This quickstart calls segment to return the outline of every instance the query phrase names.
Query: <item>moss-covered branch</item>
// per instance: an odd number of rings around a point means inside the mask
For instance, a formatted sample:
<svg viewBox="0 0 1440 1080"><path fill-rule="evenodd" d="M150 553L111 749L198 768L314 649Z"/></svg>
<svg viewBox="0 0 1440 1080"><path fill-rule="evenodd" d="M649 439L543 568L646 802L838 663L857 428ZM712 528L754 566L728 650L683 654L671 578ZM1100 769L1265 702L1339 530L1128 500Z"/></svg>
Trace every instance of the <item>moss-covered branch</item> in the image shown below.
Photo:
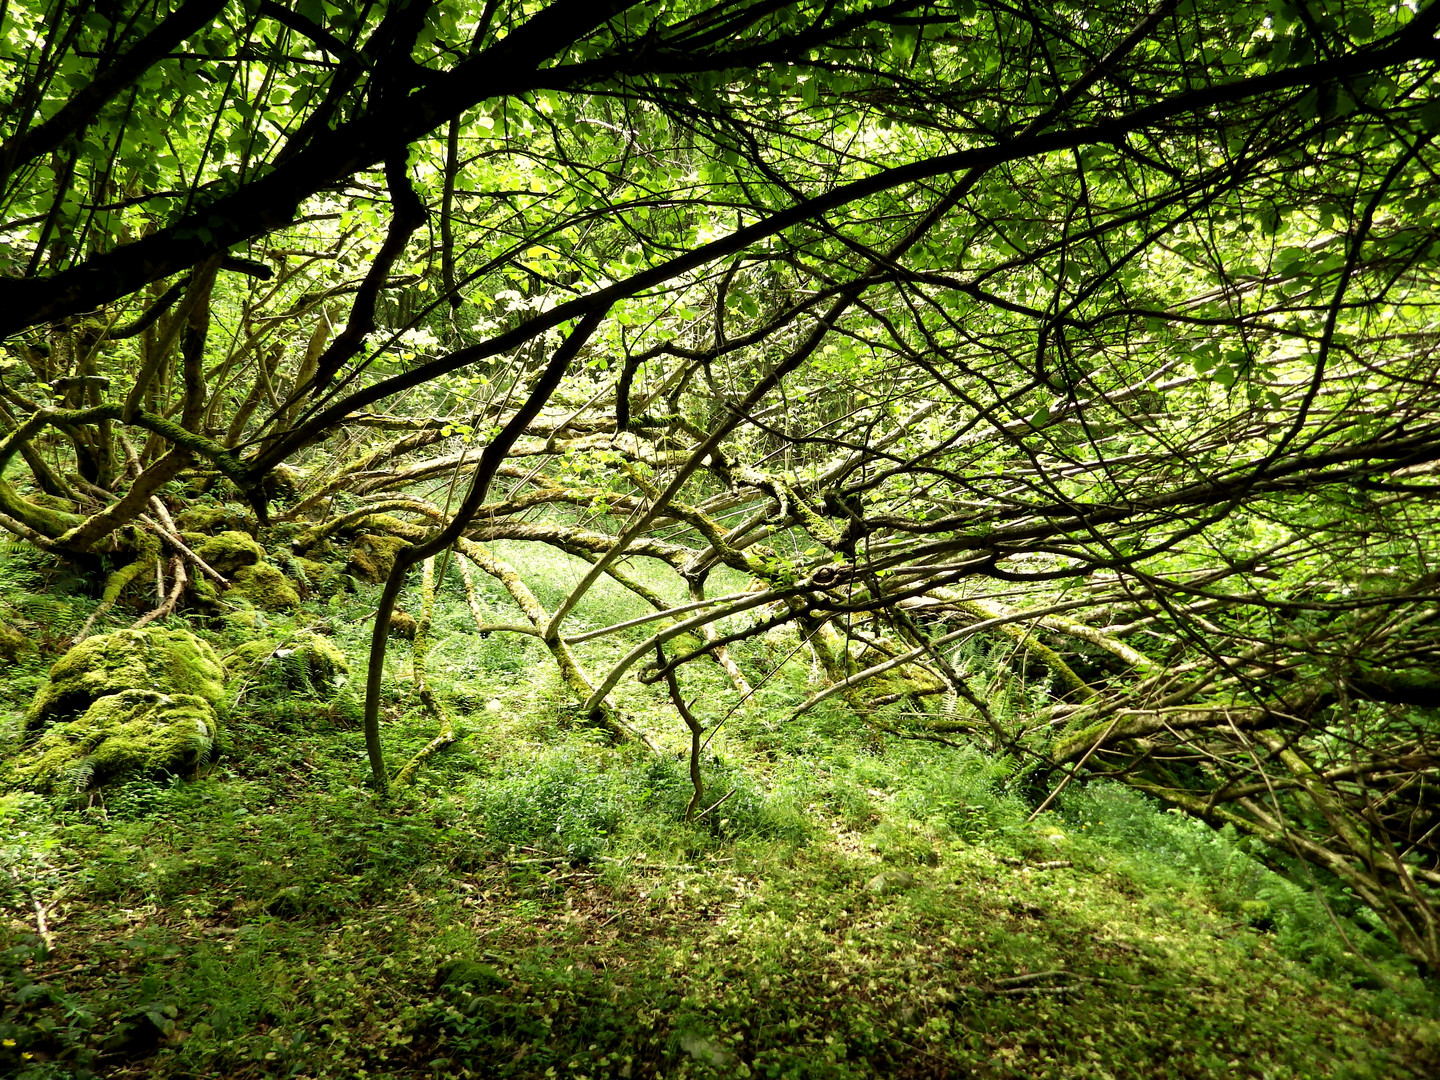
<svg viewBox="0 0 1440 1080"><path fill-rule="evenodd" d="M424 706L438 722L439 729L435 737L428 743L400 770L393 783L397 786L404 786L410 783L422 764L441 750L457 741L454 723L448 711L435 693L428 680L427 664L435 601L434 557L422 561L421 588L422 606L412 647L412 674L417 695Z"/></svg>
<svg viewBox="0 0 1440 1080"><path fill-rule="evenodd" d="M19 494L9 483L0 479L0 527L9 528L5 519L12 519L31 531L58 543L52 546L73 550L87 551L98 539L120 527L142 512L153 490L135 491L87 521L83 516L43 507ZM121 419L122 406L113 402L79 409L40 408L0 440L0 473L31 439L46 427L64 428ZM153 412L140 410L131 418L134 426L161 436L176 451L198 455L214 463L223 476L237 481L244 475L238 459L219 444ZM35 538L23 531L10 529L29 540ZM175 474L172 469L164 480ZM158 473L149 478L158 481Z"/></svg>
<svg viewBox="0 0 1440 1080"><path fill-rule="evenodd" d="M499 580L540 636L556 662L563 681L580 702L587 703L590 718L619 739L628 738L630 733L619 724L609 703L603 700L594 701L594 687L574 653L562 638L545 639L542 632L551 616L511 564L497 558L480 544L463 539L456 541L455 550L469 559L482 570Z"/></svg>

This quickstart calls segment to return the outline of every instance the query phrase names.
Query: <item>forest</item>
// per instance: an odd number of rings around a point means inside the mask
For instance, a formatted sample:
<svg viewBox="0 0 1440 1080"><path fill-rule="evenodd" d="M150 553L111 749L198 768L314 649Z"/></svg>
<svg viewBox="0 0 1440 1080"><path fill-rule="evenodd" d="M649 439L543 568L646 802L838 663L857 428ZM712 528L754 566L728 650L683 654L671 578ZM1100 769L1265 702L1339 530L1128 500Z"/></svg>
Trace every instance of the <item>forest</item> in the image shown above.
<svg viewBox="0 0 1440 1080"><path fill-rule="evenodd" d="M1440 0L356 0L0 0L0 1073L26 1078L527 1077L1423 1078L1440 1074L1440 297Z"/></svg>

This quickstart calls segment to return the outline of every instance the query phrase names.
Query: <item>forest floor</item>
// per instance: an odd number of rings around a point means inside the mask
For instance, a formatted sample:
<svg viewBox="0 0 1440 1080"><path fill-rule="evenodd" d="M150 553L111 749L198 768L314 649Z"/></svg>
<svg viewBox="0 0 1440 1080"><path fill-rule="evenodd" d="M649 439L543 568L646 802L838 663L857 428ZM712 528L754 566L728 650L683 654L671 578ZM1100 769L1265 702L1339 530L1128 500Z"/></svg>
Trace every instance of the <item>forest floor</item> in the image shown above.
<svg viewBox="0 0 1440 1080"><path fill-rule="evenodd" d="M223 760L199 776L126 781L72 799L15 791L0 796L0 1073L32 1077L471 1077L1426 1077L1440 1075L1440 996L1340 894L1272 874L1241 844L1114 787L1074 787L1035 820L1022 764L963 747L898 739L869 728L837 705L782 724L782 701L810 676L804 664L778 662L753 708L734 711L704 757L709 813L684 824L690 793L679 724L641 687L621 703L663 750L613 745L570 720L562 690L531 641L464 634L465 604L451 596L438 620L431 679L459 720L462 741L424 765L415 784L384 803L370 793L353 685L328 702L251 684L234 693ZM191 621L224 655L246 640L319 626L361 667L368 633L364 589L284 620ZM13 556L0 575L1 603L57 641L81 622L94 601ZM395 767L435 734L408 683L408 645L391 648L385 739ZM0 717L18 739L18 720L56 654L53 646L18 667L0 691Z"/></svg>

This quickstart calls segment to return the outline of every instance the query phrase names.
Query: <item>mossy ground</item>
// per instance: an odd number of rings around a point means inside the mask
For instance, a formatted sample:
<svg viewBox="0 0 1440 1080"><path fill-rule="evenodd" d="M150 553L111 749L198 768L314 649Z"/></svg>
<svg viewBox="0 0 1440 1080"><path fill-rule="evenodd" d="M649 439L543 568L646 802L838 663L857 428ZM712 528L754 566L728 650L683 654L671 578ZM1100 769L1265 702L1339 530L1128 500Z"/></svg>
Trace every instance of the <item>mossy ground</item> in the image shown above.
<svg viewBox="0 0 1440 1080"><path fill-rule="evenodd" d="M438 616L430 677L461 719L464 741L422 769L417 785L387 804L371 797L352 693L239 696L227 728L227 759L202 780L134 781L103 788L86 807L18 792L0 799L5 945L0 955L0 1071L31 1077L872 1077L1424 1077L1440 1072L1440 1002L1357 912L1270 873L1240 845L1115 789L1079 789L1031 825L1023 771L971 751L878 737L837 706L782 726L769 706L809 678L804 666L777 669L756 707L727 719L704 764L716 808L693 826L680 821L688 798L678 727L643 687L625 691L624 707L663 743L664 755L608 746L572 718L563 690L530 640L465 636L465 606L452 596ZM384 736L395 768L434 734L407 681L408 645L392 643ZM363 670L366 605L340 597L324 612L260 629L280 641L324 621L356 671ZM596 626L633 613L626 598L605 592L580 617ZM227 654L247 637L219 622L202 632ZM718 674L686 677L696 694L722 685ZM2 708L16 721L29 702L7 690ZM546 568L558 591L570 567Z"/></svg>

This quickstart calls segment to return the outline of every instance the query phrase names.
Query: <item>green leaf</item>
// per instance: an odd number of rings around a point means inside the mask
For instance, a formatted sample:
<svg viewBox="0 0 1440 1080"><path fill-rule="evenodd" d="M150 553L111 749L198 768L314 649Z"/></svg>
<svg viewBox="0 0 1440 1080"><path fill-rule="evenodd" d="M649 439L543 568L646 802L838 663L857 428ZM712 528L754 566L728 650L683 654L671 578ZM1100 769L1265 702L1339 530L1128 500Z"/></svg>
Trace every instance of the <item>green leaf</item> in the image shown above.
<svg viewBox="0 0 1440 1080"><path fill-rule="evenodd" d="M1435 100L1427 103L1418 110L1418 114L1422 128L1429 132L1440 130L1440 100Z"/></svg>

